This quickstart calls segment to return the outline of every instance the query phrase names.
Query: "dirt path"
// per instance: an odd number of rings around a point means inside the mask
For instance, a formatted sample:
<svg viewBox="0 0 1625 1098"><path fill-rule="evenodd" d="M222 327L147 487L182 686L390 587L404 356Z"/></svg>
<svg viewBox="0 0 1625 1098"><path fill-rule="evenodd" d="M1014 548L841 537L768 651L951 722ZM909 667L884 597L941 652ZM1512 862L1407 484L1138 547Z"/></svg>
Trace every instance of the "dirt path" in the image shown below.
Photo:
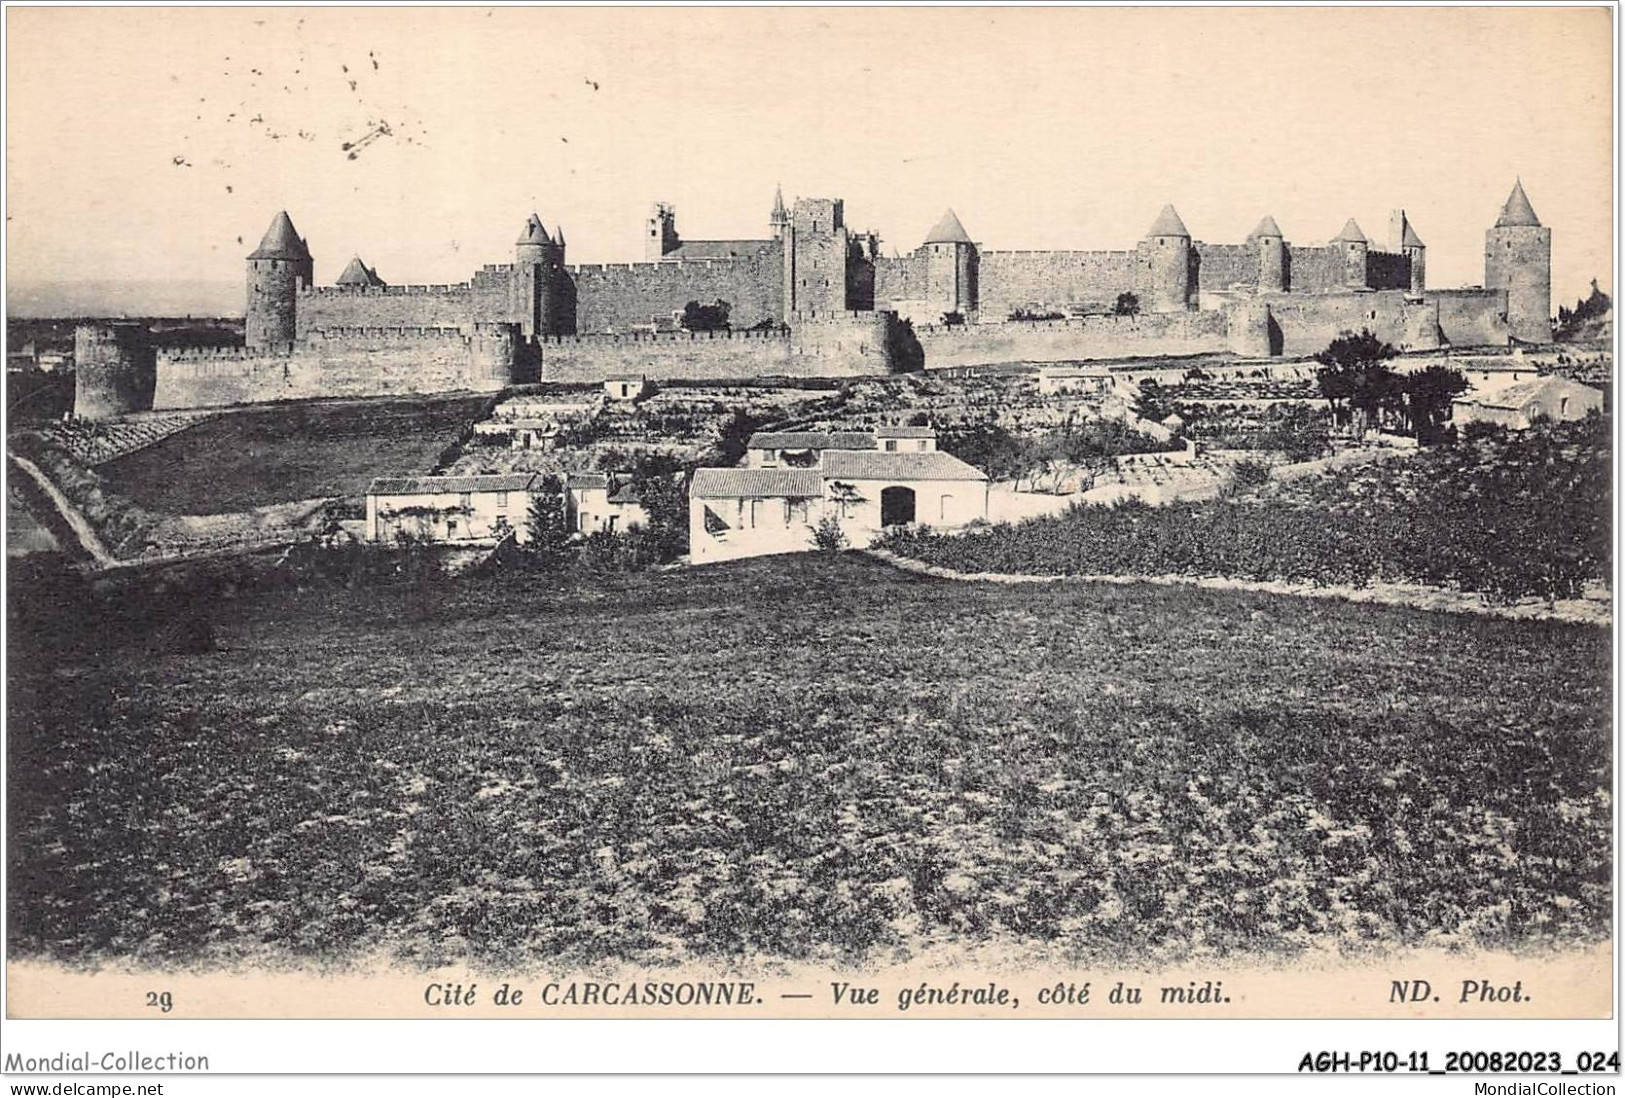
<svg viewBox="0 0 1625 1098"><path fill-rule="evenodd" d="M30 477L71 530L82 548L100 568L115 567L121 563L108 550L94 529L81 513L55 485L37 465L27 458L14 454L8 454L13 463Z"/></svg>
<svg viewBox="0 0 1625 1098"><path fill-rule="evenodd" d="M960 572L900 556L883 549L858 550L901 570L954 581L1014 584L1074 581L1117 584L1145 584L1243 591L1409 607L1432 612L1469 613L1513 619L1548 620L1605 626L1611 623L1611 598L1560 600L1550 603L1532 598L1510 605L1491 604L1478 594L1417 585L1381 584L1360 588L1341 585L1321 586L1299 583L1171 575L1149 576L1093 575L1034 575Z"/></svg>

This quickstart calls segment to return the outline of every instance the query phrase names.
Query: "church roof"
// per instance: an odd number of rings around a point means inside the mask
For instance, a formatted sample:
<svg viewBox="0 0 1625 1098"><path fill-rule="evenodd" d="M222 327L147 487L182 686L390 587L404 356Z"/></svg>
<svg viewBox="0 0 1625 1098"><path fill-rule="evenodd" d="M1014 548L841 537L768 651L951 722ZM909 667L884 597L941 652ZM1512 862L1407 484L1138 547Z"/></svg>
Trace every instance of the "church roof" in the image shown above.
<svg viewBox="0 0 1625 1098"><path fill-rule="evenodd" d="M1410 223L1407 218L1404 223L1401 247L1406 248L1420 248L1425 247L1423 242Z"/></svg>
<svg viewBox="0 0 1625 1098"><path fill-rule="evenodd" d="M375 270L367 266L357 255L349 263L334 283L338 285L385 286L383 280L377 275Z"/></svg>
<svg viewBox="0 0 1625 1098"><path fill-rule="evenodd" d="M949 208L926 236L925 243L953 243L974 244L953 210Z"/></svg>
<svg viewBox="0 0 1625 1098"><path fill-rule="evenodd" d="M1336 242L1348 242L1369 243L1368 239L1353 218L1349 218L1343 228L1332 240Z"/></svg>
<svg viewBox="0 0 1625 1098"><path fill-rule="evenodd" d="M276 215L258 247L248 258L253 259L274 259L309 260L311 256L307 244L297 233L286 210Z"/></svg>
<svg viewBox="0 0 1625 1098"><path fill-rule="evenodd" d="M776 221L787 219L787 211L784 202L782 191L782 185L776 185L774 202L772 212L773 219Z"/></svg>
<svg viewBox="0 0 1625 1098"><path fill-rule="evenodd" d="M663 255L661 259L701 259L746 257L755 255L774 244L772 239L751 239L747 240L707 240L699 241L683 240L674 248Z"/></svg>
<svg viewBox="0 0 1625 1098"><path fill-rule="evenodd" d="M1147 237L1189 237L1188 230L1171 204L1166 204L1147 233Z"/></svg>
<svg viewBox="0 0 1625 1098"><path fill-rule="evenodd" d="M553 244L538 215L533 212L528 219L517 243L522 244Z"/></svg>
<svg viewBox="0 0 1625 1098"><path fill-rule="evenodd" d="M1495 227L1531 226L1536 228L1541 224L1518 180L1504 205Z"/></svg>
<svg viewBox="0 0 1625 1098"><path fill-rule="evenodd" d="M1283 235L1273 217L1269 215L1265 215L1249 236L1254 238L1269 237L1281 238Z"/></svg>

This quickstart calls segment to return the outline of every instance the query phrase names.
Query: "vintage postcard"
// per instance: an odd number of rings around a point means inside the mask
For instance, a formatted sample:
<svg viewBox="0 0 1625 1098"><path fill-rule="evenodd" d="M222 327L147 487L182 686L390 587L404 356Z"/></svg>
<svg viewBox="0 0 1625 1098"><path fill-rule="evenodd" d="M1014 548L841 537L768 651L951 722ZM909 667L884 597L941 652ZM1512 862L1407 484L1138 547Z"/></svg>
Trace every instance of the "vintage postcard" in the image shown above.
<svg viewBox="0 0 1625 1098"><path fill-rule="evenodd" d="M1614 9L1592 8L10 8L7 12L5 1013L9 1019L1608 1019L1614 1004L1613 498ZM1617 1048L1510 1047L1504 1070L1617 1072ZM1485 1061L1410 1050L1388 1070L1502 1071ZM18 1046L13 1072L77 1070Z"/></svg>

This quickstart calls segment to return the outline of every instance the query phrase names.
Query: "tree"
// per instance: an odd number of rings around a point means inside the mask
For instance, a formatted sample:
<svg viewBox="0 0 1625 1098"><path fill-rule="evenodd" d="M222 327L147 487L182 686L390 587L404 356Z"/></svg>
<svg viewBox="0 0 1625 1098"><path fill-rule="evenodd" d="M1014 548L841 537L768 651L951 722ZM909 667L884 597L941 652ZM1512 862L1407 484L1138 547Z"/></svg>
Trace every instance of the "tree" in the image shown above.
<svg viewBox="0 0 1625 1098"><path fill-rule="evenodd" d="M885 353L889 371L895 373L916 372L924 368L925 354L910 319L892 316L885 321Z"/></svg>
<svg viewBox="0 0 1625 1098"><path fill-rule="evenodd" d="M524 548L540 563L553 566L562 563L568 553L570 534L565 488L559 477L551 474L543 479L532 499L527 519L527 542Z"/></svg>
<svg viewBox="0 0 1625 1098"><path fill-rule="evenodd" d="M692 300L685 304L680 323L683 328L690 331L704 331L727 330L731 327L729 320L730 304L718 298L713 304L707 305Z"/></svg>
<svg viewBox="0 0 1625 1098"><path fill-rule="evenodd" d="M829 500L835 504L837 509L837 518L846 518L849 507L853 507L866 501L865 497L850 483L838 481L831 481L829 488Z"/></svg>
<svg viewBox="0 0 1625 1098"><path fill-rule="evenodd" d="M1124 291L1117 296L1114 306L1114 314L1120 316L1134 316L1140 313L1140 301L1135 293Z"/></svg>
<svg viewBox="0 0 1625 1098"><path fill-rule="evenodd" d="M688 517L689 505L685 471L680 462L669 454L639 453L629 478L631 488L649 519L643 538L658 563L667 563L688 552Z"/></svg>
<svg viewBox="0 0 1625 1098"><path fill-rule="evenodd" d="M1392 346L1380 340L1367 329L1357 334L1345 332L1332 341L1325 350L1313 356L1321 366L1317 378L1321 391L1339 422L1350 422L1357 435L1363 436L1378 421L1383 411L1405 412L1398 374L1382 364L1397 353Z"/></svg>
<svg viewBox="0 0 1625 1098"><path fill-rule="evenodd" d="M1428 444L1437 441L1453 399L1468 389L1468 382L1460 372L1440 365L1430 365L1426 369L1406 375L1401 381L1410 428L1420 443Z"/></svg>
<svg viewBox="0 0 1625 1098"><path fill-rule="evenodd" d="M745 457L750 437L769 423L767 419L754 415L743 408L735 407L728 419L720 425L718 437L713 447L722 465L736 465Z"/></svg>

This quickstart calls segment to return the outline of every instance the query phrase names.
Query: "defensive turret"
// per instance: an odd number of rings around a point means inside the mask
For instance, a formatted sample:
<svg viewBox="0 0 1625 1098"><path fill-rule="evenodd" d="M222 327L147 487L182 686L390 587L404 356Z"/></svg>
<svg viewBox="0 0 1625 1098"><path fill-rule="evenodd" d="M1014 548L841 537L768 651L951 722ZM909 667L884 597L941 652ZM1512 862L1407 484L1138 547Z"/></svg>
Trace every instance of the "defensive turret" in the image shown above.
<svg viewBox="0 0 1625 1098"><path fill-rule="evenodd" d="M276 215L258 247L247 257L247 298L245 340L249 348L294 342L297 331L297 298L299 290L313 283L313 260L306 241L298 235L286 210Z"/></svg>
<svg viewBox="0 0 1625 1098"><path fill-rule="evenodd" d="M1551 341L1551 230L1541 225L1519 181L1515 185L1495 224L1486 234L1485 267L1485 287L1493 289L1504 289L1508 294L1507 313L1508 328L1513 338L1526 342L1541 343Z"/></svg>
<svg viewBox="0 0 1625 1098"><path fill-rule="evenodd" d="M1166 204L1141 243L1141 261L1145 286L1149 300L1146 304L1149 311L1158 312L1184 311L1190 307L1192 282L1191 260L1193 252L1191 236L1173 206Z"/></svg>

